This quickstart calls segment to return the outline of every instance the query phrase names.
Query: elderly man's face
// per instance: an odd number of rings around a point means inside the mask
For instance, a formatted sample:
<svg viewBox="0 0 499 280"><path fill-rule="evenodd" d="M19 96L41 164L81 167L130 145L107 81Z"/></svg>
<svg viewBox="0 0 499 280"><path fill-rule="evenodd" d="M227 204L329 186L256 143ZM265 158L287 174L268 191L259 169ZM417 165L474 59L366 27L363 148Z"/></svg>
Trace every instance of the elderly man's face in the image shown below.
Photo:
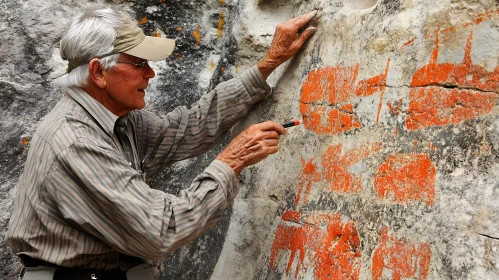
<svg viewBox="0 0 499 280"><path fill-rule="evenodd" d="M145 105L145 89L147 88L149 79L154 77L155 73L150 66L146 62L141 68L140 64L145 60L125 54L121 54L115 67L107 71L106 79L107 83L106 90L108 97L113 103L113 110L119 117L135 109L142 109Z"/></svg>

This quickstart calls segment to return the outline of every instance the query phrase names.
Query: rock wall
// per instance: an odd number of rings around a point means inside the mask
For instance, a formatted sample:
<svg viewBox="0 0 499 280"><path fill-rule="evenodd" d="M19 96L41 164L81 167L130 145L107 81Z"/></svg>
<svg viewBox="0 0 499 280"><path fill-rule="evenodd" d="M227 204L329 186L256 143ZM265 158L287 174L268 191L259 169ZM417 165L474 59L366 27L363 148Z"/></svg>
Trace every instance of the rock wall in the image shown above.
<svg viewBox="0 0 499 280"><path fill-rule="evenodd" d="M251 124L271 119L278 122L302 117L305 125L291 128L281 140L279 153L242 172L240 179L242 188L233 206L214 229L165 259L162 279L499 279L499 111L498 107L499 79L499 3L491 0L419 0L324 0L172 1L29 1L0 0L0 104L2 112L0 123L0 237L4 236L12 208L15 185L22 170L31 135L40 119L51 109L61 94L54 80L64 73L65 65L58 55L58 40L64 24L84 7L98 3L117 6L131 13L148 34L177 38L176 52L166 61L154 64L157 75L148 92L148 109L163 115L178 105L188 105L217 84L250 67L261 58L271 41L275 26L291 17L317 8L319 13L314 23L319 30L295 58L280 67L269 79L274 92L257 106L248 118L233 128L232 136ZM176 165L153 176L150 186L175 193L185 186L210 162L229 140L230 136L213 151ZM0 248L0 278L14 279L20 265L2 241Z"/></svg>

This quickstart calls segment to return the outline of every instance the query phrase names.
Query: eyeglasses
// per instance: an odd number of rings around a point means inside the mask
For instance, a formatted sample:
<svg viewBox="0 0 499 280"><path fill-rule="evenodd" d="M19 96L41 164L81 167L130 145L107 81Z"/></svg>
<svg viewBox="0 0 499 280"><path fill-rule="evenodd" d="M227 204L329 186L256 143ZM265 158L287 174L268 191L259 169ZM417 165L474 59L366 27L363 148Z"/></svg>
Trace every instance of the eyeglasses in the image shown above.
<svg viewBox="0 0 499 280"><path fill-rule="evenodd" d="M148 62L147 60L143 60L142 62L138 63L124 62L118 61L115 63L128 64L134 66L138 68L143 68L146 64L147 66Z"/></svg>

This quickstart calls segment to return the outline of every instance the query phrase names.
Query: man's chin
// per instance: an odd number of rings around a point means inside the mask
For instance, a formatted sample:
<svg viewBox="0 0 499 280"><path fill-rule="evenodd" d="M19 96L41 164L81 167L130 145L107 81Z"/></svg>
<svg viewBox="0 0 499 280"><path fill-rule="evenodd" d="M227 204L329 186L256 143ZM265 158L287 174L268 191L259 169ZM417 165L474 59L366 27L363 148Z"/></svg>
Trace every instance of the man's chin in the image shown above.
<svg viewBox="0 0 499 280"><path fill-rule="evenodd" d="M145 99L142 99L141 102L138 103L137 109L140 110L144 108L146 104Z"/></svg>

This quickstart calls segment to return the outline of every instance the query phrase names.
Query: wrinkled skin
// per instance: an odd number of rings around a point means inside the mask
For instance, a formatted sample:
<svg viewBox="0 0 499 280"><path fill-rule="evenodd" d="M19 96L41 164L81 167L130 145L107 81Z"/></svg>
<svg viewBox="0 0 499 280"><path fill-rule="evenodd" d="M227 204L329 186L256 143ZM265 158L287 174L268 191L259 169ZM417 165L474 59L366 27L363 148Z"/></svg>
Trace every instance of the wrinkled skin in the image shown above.
<svg viewBox="0 0 499 280"><path fill-rule="evenodd" d="M317 11L313 11L295 18L293 18L277 26L271 45L266 55L257 65L257 66L265 79L270 75L270 73L287 60L295 55L300 50L303 45L316 31L316 27L308 27L298 35L298 31L306 25L317 13Z"/></svg>
<svg viewBox="0 0 499 280"><path fill-rule="evenodd" d="M254 164L265 158L269 155L278 152L279 135L286 134L286 129L281 125L271 121L262 123L253 125L245 130L232 140L222 153L218 155L217 159L227 163L234 171L238 175L243 168ZM318 13L314 11L286 21L278 25L271 45L266 55L257 65L260 72L265 79L280 65L293 56L300 50L303 45L316 31L316 27L309 27L299 34L298 31L306 25Z"/></svg>
<svg viewBox="0 0 499 280"><path fill-rule="evenodd" d="M286 129L281 125L271 121L256 124L249 127L232 140L222 153L216 159L223 161L233 168L237 176L243 168L254 164L260 161L269 155L277 152L278 150L279 135L286 134Z"/></svg>

